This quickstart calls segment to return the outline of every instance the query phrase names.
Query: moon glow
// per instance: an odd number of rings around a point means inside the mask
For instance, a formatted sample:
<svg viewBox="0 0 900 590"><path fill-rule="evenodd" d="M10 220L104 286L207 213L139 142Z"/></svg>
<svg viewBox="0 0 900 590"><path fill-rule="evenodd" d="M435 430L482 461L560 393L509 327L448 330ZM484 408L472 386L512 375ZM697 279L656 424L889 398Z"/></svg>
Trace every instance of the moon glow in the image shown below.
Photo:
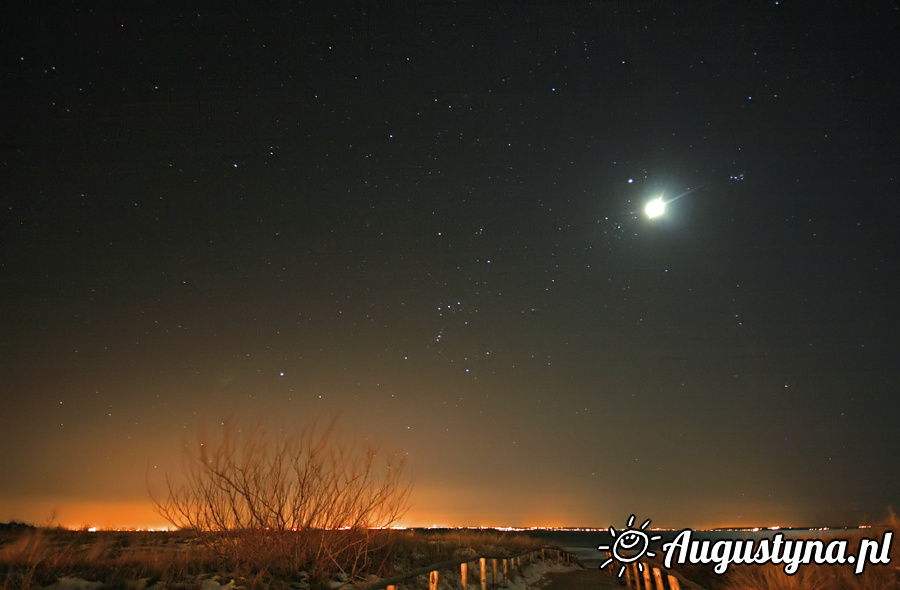
<svg viewBox="0 0 900 590"><path fill-rule="evenodd" d="M666 204L661 197L657 197L657 198L648 202L645 207L645 212L648 217L652 219L653 218L658 217L664 213Z"/></svg>
<svg viewBox="0 0 900 590"><path fill-rule="evenodd" d="M644 210L649 219L659 217L665 213L666 205L705 187L711 183L708 182L698 187L692 188L668 200L663 200L663 194L646 203Z"/></svg>

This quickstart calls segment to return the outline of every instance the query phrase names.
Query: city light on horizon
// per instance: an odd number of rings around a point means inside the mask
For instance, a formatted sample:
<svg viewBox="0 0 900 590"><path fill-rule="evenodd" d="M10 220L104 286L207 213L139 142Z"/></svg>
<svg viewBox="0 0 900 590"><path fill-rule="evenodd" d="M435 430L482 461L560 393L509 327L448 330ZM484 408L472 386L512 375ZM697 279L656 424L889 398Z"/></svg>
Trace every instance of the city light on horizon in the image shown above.
<svg viewBox="0 0 900 590"><path fill-rule="evenodd" d="M429 510L415 510L415 516L402 518L388 528L400 530L409 529L489 529L503 531L553 530L606 530L610 525L618 528L623 517L612 515L580 522L576 517L555 519L537 516L506 523L463 516L456 518L446 515L440 518L429 517ZM120 520L111 519L109 509L101 504L81 507L79 511L67 511L64 506L60 511L61 518L52 524L75 530L83 530L91 528L99 530L124 530L173 531L178 529L154 512L150 504L134 503L131 514L126 510L118 512ZM755 522L740 523L738 519L717 521L702 517L684 520L673 520L669 514L654 520L653 530L677 530L690 527L695 530L775 530L795 528L817 530L827 530L832 527L845 528L865 528L873 525L855 522L826 522L803 519L785 519L777 524L766 523L761 519ZM26 518L9 518L10 521L25 522L33 525L46 523L46 520ZM882 522L889 515L874 515L875 524ZM66 513L77 514L71 518L65 518Z"/></svg>

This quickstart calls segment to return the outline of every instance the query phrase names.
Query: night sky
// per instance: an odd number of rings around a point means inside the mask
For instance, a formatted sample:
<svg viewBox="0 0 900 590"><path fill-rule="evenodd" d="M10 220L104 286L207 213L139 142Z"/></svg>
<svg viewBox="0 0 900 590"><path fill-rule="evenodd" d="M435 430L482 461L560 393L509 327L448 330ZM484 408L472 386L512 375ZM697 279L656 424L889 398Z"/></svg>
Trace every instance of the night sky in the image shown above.
<svg viewBox="0 0 900 590"><path fill-rule="evenodd" d="M900 256L897 249L900 165L900 13L896 2L486 2L474 1L155 3L31 2L2 8L0 34L0 520L117 526L163 525L150 506L147 484L179 467L184 442L229 418L300 425L338 415L344 433L405 456L416 487L406 525L623 526L630 513L664 527L860 524L879 520L900 503ZM660 194L668 204L664 216L648 219L643 206Z"/></svg>

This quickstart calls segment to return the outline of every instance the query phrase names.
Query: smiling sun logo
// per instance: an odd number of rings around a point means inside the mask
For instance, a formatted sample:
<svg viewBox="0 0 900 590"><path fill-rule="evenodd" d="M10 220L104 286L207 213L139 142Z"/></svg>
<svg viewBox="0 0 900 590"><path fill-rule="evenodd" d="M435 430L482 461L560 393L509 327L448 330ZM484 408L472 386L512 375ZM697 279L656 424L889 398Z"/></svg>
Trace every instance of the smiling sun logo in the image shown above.
<svg viewBox="0 0 900 590"><path fill-rule="evenodd" d="M650 542L661 540L661 535L648 536L645 530L652 520L648 519L638 528L632 528L636 517L632 514L627 521L626 528L620 532L616 531L614 527L610 526L609 531L614 541L611 547L607 545L598 545L598 551L611 551L611 556L598 567L603 569L614 561L618 561L621 565L618 574L618 578L623 575L628 564L639 560L646 555L648 557L656 557L655 553L648 550ZM644 569L643 564L638 561L638 568L642 573Z"/></svg>

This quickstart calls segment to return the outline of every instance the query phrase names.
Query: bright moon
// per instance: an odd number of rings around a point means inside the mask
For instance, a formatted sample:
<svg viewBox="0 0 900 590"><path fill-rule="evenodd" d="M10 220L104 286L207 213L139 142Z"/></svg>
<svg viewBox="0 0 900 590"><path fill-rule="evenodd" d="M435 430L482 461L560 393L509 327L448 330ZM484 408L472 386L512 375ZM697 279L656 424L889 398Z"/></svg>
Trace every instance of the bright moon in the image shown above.
<svg viewBox="0 0 900 590"><path fill-rule="evenodd" d="M665 210L665 202L659 197L647 203L645 207L645 212L649 218L654 218L659 216L663 214Z"/></svg>

